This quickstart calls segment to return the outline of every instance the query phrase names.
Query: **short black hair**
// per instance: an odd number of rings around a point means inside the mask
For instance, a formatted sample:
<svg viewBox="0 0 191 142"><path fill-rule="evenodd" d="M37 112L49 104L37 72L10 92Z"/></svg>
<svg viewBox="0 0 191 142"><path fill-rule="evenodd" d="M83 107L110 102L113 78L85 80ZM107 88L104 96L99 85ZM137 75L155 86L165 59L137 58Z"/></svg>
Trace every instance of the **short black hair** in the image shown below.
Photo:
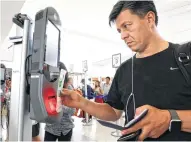
<svg viewBox="0 0 191 142"><path fill-rule="evenodd" d="M85 79L83 79L82 78L81 83L85 83Z"/></svg>
<svg viewBox="0 0 191 142"><path fill-rule="evenodd" d="M142 18L150 11L154 12L155 16L155 23L157 27L158 23L158 17L156 8L154 2L152 0L146 1L132 1L126 0L128 1L119 1L114 5L112 10L109 16L109 24L111 27L111 23L114 23L117 17L120 13L121 12L128 9L129 10L134 14L138 15L141 19Z"/></svg>
<svg viewBox="0 0 191 142"><path fill-rule="evenodd" d="M4 79L0 81L0 85L3 85L5 82L4 78L5 79L6 77L6 66L4 64L0 64L0 66L3 70L4 68L4 77L3 76Z"/></svg>
<svg viewBox="0 0 191 142"><path fill-rule="evenodd" d="M110 77L107 77L105 78L110 80Z"/></svg>
<svg viewBox="0 0 191 142"><path fill-rule="evenodd" d="M1 68L5 68L4 69L7 67L3 64L0 64Z"/></svg>
<svg viewBox="0 0 191 142"><path fill-rule="evenodd" d="M59 62L59 68L60 70L63 69L67 71L67 69L64 63L63 62Z"/></svg>

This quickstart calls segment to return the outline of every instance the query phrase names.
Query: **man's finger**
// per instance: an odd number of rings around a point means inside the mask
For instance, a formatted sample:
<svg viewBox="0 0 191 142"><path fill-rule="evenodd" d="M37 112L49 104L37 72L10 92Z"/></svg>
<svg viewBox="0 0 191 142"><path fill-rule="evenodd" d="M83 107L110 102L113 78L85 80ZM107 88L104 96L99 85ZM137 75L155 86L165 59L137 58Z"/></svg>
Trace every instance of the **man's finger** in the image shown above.
<svg viewBox="0 0 191 142"><path fill-rule="evenodd" d="M154 138L156 137L156 131L152 131L149 133L149 137Z"/></svg>
<svg viewBox="0 0 191 142"><path fill-rule="evenodd" d="M122 133L123 135L131 133L136 131L140 129L144 126L143 124L145 123L141 121L139 122L130 128L122 131Z"/></svg>
<svg viewBox="0 0 191 142"><path fill-rule="evenodd" d="M143 128L143 127L149 123L149 121L147 117L147 116L141 120L134 125L128 129L122 131L123 136L124 134L128 134L136 131Z"/></svg>
<svg viewBox="0 0 191 142"><path fill-rule="evenodd" d="M62 96L70 95L71 91L71 90L66 89L62 89L61 93L61 97Z"/></svg>
<svg viewBox="0 0 191 142"><path fill-rule="evenodd" d="M135 113L135 117L142 113L145 109L150 109L150 106L146 105L142 106L137 108Z"/></svg>
<svg viewBox="0 0 191 142"><path fill-rule="evenodd" d="M142 141L148 137L151 130L150 131L149 127L144 127L142 130L142 131L138 139L140 141Z"/></svg>

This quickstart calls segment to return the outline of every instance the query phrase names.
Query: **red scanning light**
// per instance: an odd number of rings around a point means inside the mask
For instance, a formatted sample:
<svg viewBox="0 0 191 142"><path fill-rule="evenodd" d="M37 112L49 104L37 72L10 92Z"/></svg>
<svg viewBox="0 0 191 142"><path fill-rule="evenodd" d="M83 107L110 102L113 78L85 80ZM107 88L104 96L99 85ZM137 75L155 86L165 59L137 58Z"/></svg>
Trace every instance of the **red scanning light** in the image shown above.
<svg viewBox="0 0 191 142"><path fill-rule="evenodd" d="M58 114L56 110L57 100L56 92L53 88L49 87L45 88L44 87L43 93L43 97L47 113L50 115L54 115L54 116Z"/></svg>

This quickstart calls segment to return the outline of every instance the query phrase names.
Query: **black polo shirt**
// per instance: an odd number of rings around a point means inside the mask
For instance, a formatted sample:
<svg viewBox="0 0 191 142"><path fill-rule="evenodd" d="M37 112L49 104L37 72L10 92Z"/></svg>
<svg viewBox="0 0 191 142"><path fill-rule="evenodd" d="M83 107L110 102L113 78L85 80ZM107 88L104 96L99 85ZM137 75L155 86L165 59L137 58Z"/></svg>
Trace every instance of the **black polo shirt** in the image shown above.
<svg viewBox="0 0 191 142"><path fill-rule="evenodd" d="M161 52L148 57L142 58L136 58L134 55L134 68L133 66L134 71L133 75L134 79L134 91L136 104L136 108L147 104L155 107L161 109L187 110L191 110L191 88L186 82L183 76L177 66L173 53L174 44L169 43L169 47ZM131 84L132 76L132 59L129 59L121 65L118 69L116 73L109 92L107 103L114 108L121 110L125 110L125 106L127 101L127 99L130 94L132 90L132 82ZM191 140L191 133L181 132L177 134L166 131L162 136L157 139L145 139L148 140L155 140L176 141Z"/></svg>

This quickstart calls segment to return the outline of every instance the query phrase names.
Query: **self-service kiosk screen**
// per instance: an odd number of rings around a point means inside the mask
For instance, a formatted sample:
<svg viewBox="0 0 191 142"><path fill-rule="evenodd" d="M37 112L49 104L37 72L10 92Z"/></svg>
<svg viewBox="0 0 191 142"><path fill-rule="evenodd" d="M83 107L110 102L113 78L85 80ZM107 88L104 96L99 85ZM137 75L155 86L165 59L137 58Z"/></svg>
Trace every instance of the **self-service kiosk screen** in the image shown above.
<svg viewBox="0 0 191 142"><path fill-rule="evenodd" d="M58 56L59 40L59 33L60 31L56 28L54 24L52 24L52 22L48 20L46 30L46 50L45 59L45 63L51 66L57 67L58 60Z"/></svg>

